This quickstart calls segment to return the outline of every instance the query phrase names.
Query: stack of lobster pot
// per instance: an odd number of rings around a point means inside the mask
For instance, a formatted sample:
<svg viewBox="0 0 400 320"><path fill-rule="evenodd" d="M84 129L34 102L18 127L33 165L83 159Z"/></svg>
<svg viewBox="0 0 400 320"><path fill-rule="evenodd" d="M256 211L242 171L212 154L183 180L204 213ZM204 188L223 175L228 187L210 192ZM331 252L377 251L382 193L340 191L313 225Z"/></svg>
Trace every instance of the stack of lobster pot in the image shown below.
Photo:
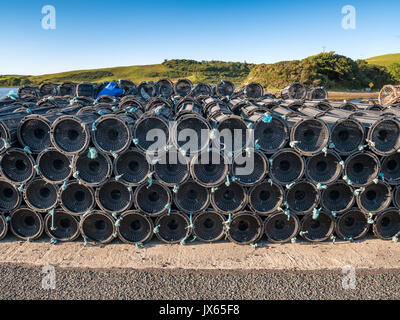
<svg viewBox="0 0 400 320"><path fill-rule="evenodd" d="M167 78L155 82L147 81L137 85L129 80L119 80L118 85L124 91L120 97L98 96L108 83L44 83L37 87L26 86L0 100L0 240L10 232L19 239L32 241L46 234L52 243L71 241L81 238L85 244L108 243L116 239L140 247L155 237L166 243L214 242L227 239L235 243L256 245L261 238L273 243L296 242L301 238L305 241L354 241L372 234L381 239L398 241L400 228L400 108L396 105L328 101L325 88L307 88L298 82L280 91L280 97L265 92L259 83L251 83L239 88L226 79L215 85L200 83L193 85L189 79L180 79L174 83Z"/></svg>

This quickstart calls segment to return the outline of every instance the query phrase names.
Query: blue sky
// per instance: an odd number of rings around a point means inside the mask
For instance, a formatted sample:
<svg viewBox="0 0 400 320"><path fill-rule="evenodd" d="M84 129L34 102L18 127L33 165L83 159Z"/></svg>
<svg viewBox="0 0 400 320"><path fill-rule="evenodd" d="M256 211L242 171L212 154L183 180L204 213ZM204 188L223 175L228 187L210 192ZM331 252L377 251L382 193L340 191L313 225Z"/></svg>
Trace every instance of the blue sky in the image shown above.
<svg viewBox="0 0 400 320"><path fill-rule="evenodd" d="M148 1L122 0L48 0L44 1L30 0L9 1L0 0L0 27L3 32L0 44L0 74L37 74L115 66L153 64L161 62L165 59L182 58L203 60L245 61L255 63L271 63L283 60L299 59L324 51L335 51L355 59L366 58L377 55L400 52L400 0L371 1L367 0L327 1L316 0L304 1L270 1L204 0L200 1L152 0ZM341 25L342 15L341 10L344 5L353 5L356 9L356 30L344 30ZM42 12L43 5L53 5L56 10L56 30L45 30L41 28Z"/></svg>

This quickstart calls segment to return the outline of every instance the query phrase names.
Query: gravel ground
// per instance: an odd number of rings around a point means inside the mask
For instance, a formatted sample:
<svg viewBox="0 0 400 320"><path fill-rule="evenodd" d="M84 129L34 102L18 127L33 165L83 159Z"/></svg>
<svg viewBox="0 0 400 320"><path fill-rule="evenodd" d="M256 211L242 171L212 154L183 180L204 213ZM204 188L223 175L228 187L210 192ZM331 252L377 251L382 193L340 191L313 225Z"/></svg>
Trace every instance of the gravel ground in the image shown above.
<svg viewBox="0 0 400 320"><path fill-rule="evenodd" d="M273 271L205 270L162 270L158 269L142 270L125 269L95 270L56 268L55 272L56 276L55 289L43 290L42 285L42 279L46 276L42 271L42 267L17 265L8 263L0 265L0 294L2 299L60 299L64 300L73 299L152 299L236 299L255 300L274 299L400 299L400 275L399 270L372 270L356 272L356 288L344 290L342 286L342 275L340 270L318 271Z"/></svg>

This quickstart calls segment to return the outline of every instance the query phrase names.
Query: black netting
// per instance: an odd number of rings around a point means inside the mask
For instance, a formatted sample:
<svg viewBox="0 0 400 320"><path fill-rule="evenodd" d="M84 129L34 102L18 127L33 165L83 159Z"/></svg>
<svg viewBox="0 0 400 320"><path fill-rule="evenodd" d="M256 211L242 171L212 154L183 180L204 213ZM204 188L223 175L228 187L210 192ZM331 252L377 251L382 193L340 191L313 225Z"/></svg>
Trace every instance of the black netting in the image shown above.
<svg viewBox="0 0 400 320"><path fill-rule="evenodd" d="M390 205L391 199L391 191L388 185L380 182L376 184L372 183L364 188L366 189L359 193L357 199L357 203L360 209L368 213L374 213L379 212L385 209Z"/></svg>
<svg viewBox="0 0 400 320"><path fill-rule="evenodd" d="M385 155L395 152L396 150L400 148L400 124L397 120L391 119L385 120L379 120L371 129L368 135L370 140L373 142L373 150L380 154Z"/></svg>
<svg viewBox="0 0 400 320"><path fill-rule="evenodd" d="M120 236L122 241L129 243L143 243L151 239L153 232L153 224L151 219L143 215L138 212L132 211L128 211L121 216L120 226L118 228L118 232Z"/></svg>
<svg viewBox="0 0 400 320"><path fill-rule="evenodd" d="M241 244L248 244L258 240L262 234L262 223L260 218L253 214L244 212L233 216L228 233L230 239L236 243Z"/></svg>
<svg viewBox="0 0 400 320"><path fill-rule="evenodd" d="M210 127L207 121L203 118L198 116L192 115L185 115L178 119L176 125L176 129L174 133L175 144L179 148L183 148L188 153L194 153L200 150L202 150L209 145L209 135Z"/></svg>
<svg viewBox="0 0 400 320"><path fill-rule="evenodd" d="M345 240L353 239L353 240L361 238L365 236L369 229L369 226L366 215L357 209L353 209L340 216L336 224L336 232L339 237Z"/></svg>
<svg viewBox="0 0 400 320"><path fill-rule="evenodd" d="M320 100L327 99L328 95L327 91L323 88L313 88L310 93L310 96L311 100Z"/></svg>
<svg viewBox="0 0 400 320"><path fill-rule="evenodd" d="M96 121L97 130L93 132L93 136L92 134L94 144L103 152L113 152L117 153L122 151L126 149L130 145L131 141L131 133L129 128L127 124L122 120L117 117L113 116L107 116Z"/></svg>
<svg viewBox="0 0 400 320"><path fill-rule="evenodd" d="M272 159L272 165L270 168L270 174L273 179L277 182L281 184L288 184L298 180L302 177L304 170L304 162L302 157L294 151L289 149L279 151L273 155Z"/></svg>
<svg viewBox="0 0 400 320"><path fill-rule="evenodd" d="M162 213L167 210L167 206L170 205L171 195L169 189L157 183L153 182L151 186L144 184L136 188L134 196L136 206L145 213L149 215L157 215Z"/></svg>
<svg viewBox="0 0 400 320"><path fill-rule="evenodd" d="M207 189L193 181L188 181L178 186L180 187L174 195L174 201L177 207L181 210L187 213L194 213L206 209L209 203L209 193Z"/></svg>
<svg viewBox="0 0 400 320"><path fill-rule="evenodd" d="M130 209L133 199L133 195L131 190L127 190L129 188L122 183L117 181L112 180L105 183L97 189L96 194L96 200L99 206L105 211L111 213L119 213L124 211Z"/></svg>
<svg viewBox="0 0 400 320"><path fill-rule="evenodd" d="M245 185L250 186L261 181L268 172L268 163L266 157L260 152L243 152L242 157L236 157L232 169L233 175L239 179L238 182Z"/></svg>
<svg viewBox="0 0 400 320"><path fill-rule="evenodd" d="M21 208L14 211L11 215L10 228L14 235L21 239L26 240L28 239L33 240L38 238L42 235L43 231L44 224L42 216L38 213L26 208Z"/></svg>
<svg viewBox="0 0 400 320"><path fill-rule="evenodd" d="M159 239L164 242L169 243L177 243L184 239L188 234L190 232L188 228L189 224L189 219L185 216L177 212L173 212L168 215L164 215L158 218L155 223L158 228L159 232L156 234Z"/></svg>
<svg viewBox="0 0 400 320"><path fill-rule="evenodd" d="M224 225L225 219L219 214L211 211L207 211L202 213L195 217L193 222L194 226L193 231L196 237L201 241L209 242L216 241L222 238L224 234Z"/></svg>
<svg viewBox="0 0 400 320"><path fill-rule="evenodd" d="M279 185L265 181L255 186L250 190L249 199L249 203L251 208L255 211L260 214L266 214L271 213L277 210L281 205L283 201L284 195L284 191Z"/></svg>
<svg viewBox="0 0 400 320"><path fill-rule="evenodd" d="M18 136L20 143L24 146L28 146L32 152L38 153L42 151L51 146L50 135L50 127L47 121L43 118L36 116L28 116L22 121L18 130Z"/></svg>
<svg viewBox="0 0 400 320"><path fill-rule="evenodd" d="M357 121L349 119L339 121L333 126L331 134L331 141L334 145L335 149L342 154L349 154L358 150L358 147L363 144L364 138L364 130L361 124Z"/></svg>
<svg viewBox="0 0 400 320"><path fill-rule="evenodd" d="M145 154L138 150L134 149L125 152L119 155L114 164L114 170L116 176L121 176L120 180L126 183L131 185L135 185L139 184L145 180L148 175L150 171L150 165L147 160Z"/></svg>
<svg viewBox="0 0 400 320"><path fill-rule="evenodd" d="M91 185L97 185L102 183L110 177L112 170L112 164L110 158L106 155L99 152L96 159L92 159L88 158L87 154L83 153L77 158L75 166L75 172L79 172L78 179L84 183Z"/></svg>
<svg viewBox="0 0 400 320"><path fill-rule="evenodd" d="M320 151L327 146L329 139L329 130L326 124L320 120L314 119L311 119L302 121L293 128L292 135L292 140L296 141L295 147L301 152L307 155L313 154Z"/></svg>
<svg viewBox="0 0 400 320"><path fill-rule="evenodd" d="M62 152L71 153L77 153L83 151L89 143L90 136L86 129L82 125L78 118L65 117L61 117L57 119L53 125L51 132L51 138L54 146Z"/></svg>
<svg viewBox="0 0 400 320"><path fill-rule="evenodd" d="M254 126L254 140L260 145L260 149L268 153L274 153L285 145L289 137L289 131L287 126L284 121L276 117L272 117L271 122L267 122L261 121L256 122Z"/></svg>
<svg viewBox="0 0 400 320"><path fill-rule="evenodd" d="M99 212L94 212L87 215L82 219L80 223L80 227L82 235L90 240L102 243L106 243L111 241L113 239L113 235L115 231L114 222L113 218L109 215Z"/></svg>
<svg viewBox="0 0 400 320"><path fill-rule="evenodd" d="M143 82L141 83L140 83L137 89L138 95L143 99L147 101L148 100L157 95L157 88L154 82Z"/></svg>
<svg viewBox="0 0 400 320"><path fill-rule="evenodd" d="M373 226L374 234L378 237L385 240L391 240L394 236L399 235L400 231L400 215L398 210L392 208L385 211L380 214L376 217L375 222Z"/></svg>
<svg viewBox="0 0 400 320"><path fill-rule="evenodd" d="M308 212L315 208L319 201L319 193L315 186L311 183L304 181L295 184L287 191L286 200L288 202L290 210L295 212L299 214L303 214Z"/></svg>
<svg viewBox="0 0 400 320"><path fill-rule="evenodd" d="M212 94L212 90L211 86L205 83L199 83L193 90L193 94L196 96L211 96Z"/></svg>
<svg viewBox="0 0 400 320"><path fill-rule="evenodd" d="M236 212L242 209L246 205L247 199L246 192L244 188L237 183L230 183L229 187L224 184L219 187L216 191L211 194L211 202L215 210L225 213L231 213Z"/></svg>
<svg viewBox="0 0 400 320"><path fill-rule="evenodd" d="M186 79L179 79L174 85L174 90L176 94L182 97L187 96L191 91L193 86L190 80Z"/></svg>
<svg viewBox="0 0 400 320"><path fill-rule="evenodd" d="M159 156L158 161L154 166L155 175L160 182L165 184L171 186L177 185L183 182L188 178L189 174L189 165L187 161L181 154L175 151L170 151Z"/></svg>
<svg viewBox="0 0 400 320"><path fill-rule="evenodd" d="M309 178L316 183L327 184L337 180L341 173L342 172L341 159L336 153L330 151L327 154L321 153L309 158L306 164L306 173Z"/></svg>
<svg viewBox="0 0 400 320"><path fill-rule="evenodd" d="M395 154L385 157L381 159L381 172L383 173L385 181L392 185L398 185L400 182L400 153L395 153Z"/></svg>
<svg viewBox="0 0 400 320"><path fill-rule="evenodd" d="M45 228L46 232L49 236L58 240L59 241L71 241L76 239L79 235L79 224L78 219L66 213L61 210L55 210L54 215L54 219L50 213L47 214L45 218Z"/></svg>
<svg viewBox="0 0 400 320"><path fill-rule="evenodd" d="M24 183L32 178L35 174L34 169L34 161L31 156L20 149L9 149L2 157L0 163L0 168L2 175L12 182L17 183Z"/></svg>
<svg viewBox="0 0 400 320"><path fill-rule="evenodd" d="M353 103L349 102L347 102L343 104L338 108L345 110L352 111L356 111L358 110L357 106Z"/></svg>
<svg viewBox="0 0 400 320"><path fill-rule="evenodd" d="M246 146L247 142L247 132L248 128L244 120L237 116L229 115L225 115L217 120L220 121L217 126L218 136L217 142L226 147L224 150L236 152L239 151ZM225 139L227 133L229 138Z"/></svg>
<svg viewBox="0 0 400 320"><path fill-rule="evenodd" d="M160 79L157 83L158 87L159 95L165 98L169 98L174 92L173 83L168 79Z"/></svg>
<svg viewBox="0 0 400 320"><path fill-rule="evenodd" d="M21 201L21 196L19 191L10 183L6 181L2 180L0 180L0 212L8 212L18 207Z"/></svg>
<svg viewBox="0 0 400 320"><path fill-rule="evenodd" d="M307 90L305 86L303 84L297 83L291 84L293 85L288 86L281 91L281 95L282 99L286 99L292 100L290 99L299 100L305 99L307 94Z"/></svg>
<svg viewBox="0 0 400 320"><path fill-rule="evenodd" d="M89 211L94 207L95 201L95 197L93 189L78 183L79 182L69 182L66 187L65 190L61 190L60 197L59 197L61 205L65 211L72 215L80 215L85 213Z"/></svg>
<svg viewBox="0 0 400 320"><path fill-rule="evenodd" d="M229 81L225 80L222 80L216 87L216 93L220 96L225 97L229 96L228 97L232 96L235 90L235 87L233 83Z"/></svg>
<svg viewBox="0 0 400 320"><path fill-rule="evenodd" d="M264 94L264 90L262 86L258 83L251 83L247 85L246 85L244 89L244 93L246 97L250 98L255 99L261 98Z"/></svg>
<svg viewBox="0 0 400 320"><path fill-rule="evenodd" d="M293 238L297 236L299 228L299 221L297 217L292 214L289 219L287 215L283 213L275 213L267 218L265 222L264 229L266 235L270 241L280 243L288 242Z"/></svg>
<svg viewBox="0 0 400 320"><path fill-rule="evenodd" d="M25 201L29 207L39 212L44 212L56 206L57 204L57 190L56 186L45 181L41 179L35 179L27 184L24 191L24 195Z"/></svg>
<svg viewBox="0 0 400 320"><path fill-rule="evenodd" d="M57 95L60 96L73 96L75 95L75 91L76 87L74 83L68 82L64 82L58 87L58 91Z"/></svg>
<svg viewBox="0 0 400 320"><path fill-rule="evenodd" d="M96 93L96 89L97 89L96 85L89 83L81 83L77 85L76 90L76 95L80 97L91 97L91 98L95 97Z"/></svg>
<svg viewBox="0 0 400 320"><path fill-rule="evenodd" d="M345 163L345 172L346 176L350 179L353 184L358 185L364 185L369 183L377 177L379 170L379 161L377 157L373 154L369 152L362 152L353 155L348 158Z"/></svg>
<svg viewBox="0 0 400 320"><path fill-rule="evenodd" d="M212 152L208 153L202 153L197 157L193 158L190 169L193 178L199 183L205 186L210 187L215 186L219 184L224 181L225 177L228 172L228 166L225 162L224 157L217 152Z"/></svg>
<svg viewBox="0 0 400 320"><path fill-rule="evenodd" d="M324 208L330 212L332 211L339 213L344 211L348 209L353 205L354 199L353 191L351 187L346 183L341 181L328 185L327 189L323 190L321 198L321 203Z"/></svg>
<svg viewBox="0 0 400 320"><path fill-rule="evenodd" d="M143 150L147 151L157 142L161 143L158 148L162 149L168 143L169 139L169 128L167 122L155 116L150 116L138 120L135 126L134 134L134 138L137 139L137 146ZM164 135L159 138L165 141L160 141L156 138L147 137L149 130L158 130L153 132L157 135ZM155 152L156 150L151 149Z"/></svg>
<svg viewBox="0 0 400 320"><path fill-rule="evenodd" d="M320 212L317 219L313 219L313 214L309 214L304 217L301 222L301 230L303 231L302 235L306 240L313 241L323 241L329 238L332 234L334 230L335 222L331 215L323 212Z"/></svg>
<svg viewBox="0 0 400 320"><path fill-rule="evenodd" d="M56 149L52 148L44 151L38 157L37 161L42 177L46 180L52 183L61 183L69 178L71 174L72 170L70 166L71 165L70 160L67 156L59 152Z"/></svg>

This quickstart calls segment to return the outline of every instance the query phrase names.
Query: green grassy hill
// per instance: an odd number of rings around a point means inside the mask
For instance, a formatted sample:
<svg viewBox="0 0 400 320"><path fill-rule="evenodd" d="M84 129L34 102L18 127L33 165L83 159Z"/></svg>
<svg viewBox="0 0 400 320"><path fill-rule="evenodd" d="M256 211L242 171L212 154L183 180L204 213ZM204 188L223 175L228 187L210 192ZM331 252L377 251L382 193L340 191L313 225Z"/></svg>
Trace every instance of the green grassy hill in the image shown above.
<svg viewBox="0 0 400 320"><path fill-rule="evenodd" d="M366 60L368 63L382 66L388 66L395 63L400 63L400 53L395 53L397 54L390 54L373 57L366 59Z"/></svg>

